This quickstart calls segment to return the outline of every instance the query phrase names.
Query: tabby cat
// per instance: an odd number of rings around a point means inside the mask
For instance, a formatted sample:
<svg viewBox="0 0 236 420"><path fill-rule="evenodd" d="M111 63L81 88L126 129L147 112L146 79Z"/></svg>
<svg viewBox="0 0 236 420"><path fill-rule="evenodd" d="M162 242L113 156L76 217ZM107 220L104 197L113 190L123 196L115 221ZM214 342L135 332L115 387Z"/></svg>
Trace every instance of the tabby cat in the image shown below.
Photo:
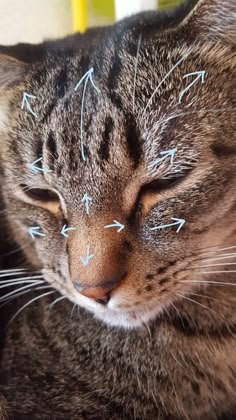
<svg viewBox="0 0 236 420"><path fill-rule="evenodd" d="M74 35L63 40L46 42L38 46L22 45L0 48L0 131L1 193L2 197L1 232L0 317L1 321L0 403L2 418L25 419L60 419L147 420L178 419L223 420L236 418L235 289L236 221L236 4L235 0L200 0L185 3L176 10L168 13L149 12L128 18L110 27L90 30L83 35Z"/></svg>

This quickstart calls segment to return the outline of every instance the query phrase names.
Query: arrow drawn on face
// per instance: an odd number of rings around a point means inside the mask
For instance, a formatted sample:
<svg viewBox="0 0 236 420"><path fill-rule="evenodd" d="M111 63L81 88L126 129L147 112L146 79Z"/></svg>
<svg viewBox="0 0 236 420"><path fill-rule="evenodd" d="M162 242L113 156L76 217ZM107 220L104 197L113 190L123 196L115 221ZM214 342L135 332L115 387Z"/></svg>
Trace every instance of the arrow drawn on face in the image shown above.
<svg viewBox="0 0 236 420"><path fill-rule="evenodd" d="M29 169L35 173L43 172L47 173L52 172L52 170L44 169L36 166L34 165L40 161L42 161L42 157L38 159L31 163L26 165Z"/></svg>
<svg viewBox="0 0 236 420"><path fill-rule="evenodd" d="M83 202L81 203L85 203L86 213L89 214L89 202L92 202L92 198L87 195L87 193L86 193L81 201Z"/></svg>
<svg viewBox="0 0 236 420"><path fill-rule="evenodd" d="M178 228L176 232L177 234L184 225L186 221L184 219L172 218L170 219L175 220L175 222L171 224L163 225L152 228L150 230L154 231L155 230L162 229L174 226L178 226Z"/></svg>
<svg viewBox="0 0 236 420"><path fill-rule="evenodd" d="M115 227L118 228L117 232L120 233L125 227L124 225L119 222L115 220L113 220L114 224L104 226L105 229L111 228Z"/></svg>
<svg viewBox="0 0 236 420"><path fill-rule="evenodd" d="M80 256L80 259L84 266L88 265L90 259L92 259L94 255L92 254L90 254L90 245L87 245L86 253L86 257L84 258Z"/></svg>
<svg viewBox="0 0 236 420"><path fill-rule="evenodd" d="M161 153L159 154L164 156L163 157L158 159L151 163L148 167L150 169L164 161L165 159L170 158L170 164L173 165L174 158L177 151L177 150L175 147L174 149L166 151L159 152Z"/></svg>
<svg viewBox="0 0 236 420"><path fill-rule="evenodd" d="M35 239L36 234L38 236L44 237L47 235L39 232L38 231L40 228L40 226L34 226L36 227L32 227L28 230L30 235L33 238L31 239Z"/></svg>
<svg viewBox="0 0 236 420"><path fill-rule="evenodd" d="M96 86L94 83L92 76L93 72L94 72L94 68L90 68L80 80L76 86L74 90L77 91L77 90L83 82L84 81L85 81L84 86L82 97L81 110L81 122L80 126L81 136L81 151L82 157L85 162L86 159L84 153L83 134L83 121L84 103L86 90L88 82L89 80L91 83L91 84L95 90L99 93L100 93L100 91Z"/></svg>
<svg viewBox="0 0 236 420"><path fill-rule="evenodd" d="M193 85L197 83L197 82L201 80L202 85L203 84L205 83L205 79L206 71L198 71L196 72L190 73L185 75L183 78L186 78L192 76L197 76L184 90L180 93L179 98L179 104L180 104L185 93L189 91Z"/></svg>
<svg viewBox="0 0 236 420"><path fill-rule="evenodd" d="M68 231L72 231L77 230L76 228L72 227L67 228L66 226L68 225L64 225L60 233L65 237L68 238L68 234L67 233Z"/></svg>
<svg viewBox="0 0 236 420"><path fill-rule="evenodd" d="M26 93L28 92L23 92L23 97L21 107L22 111L26 105L27 110L36 118L38 118L38 115L34 112L33 111L28 100L28 98L31 99L37 99L37 97L33 95Z"/></svg>

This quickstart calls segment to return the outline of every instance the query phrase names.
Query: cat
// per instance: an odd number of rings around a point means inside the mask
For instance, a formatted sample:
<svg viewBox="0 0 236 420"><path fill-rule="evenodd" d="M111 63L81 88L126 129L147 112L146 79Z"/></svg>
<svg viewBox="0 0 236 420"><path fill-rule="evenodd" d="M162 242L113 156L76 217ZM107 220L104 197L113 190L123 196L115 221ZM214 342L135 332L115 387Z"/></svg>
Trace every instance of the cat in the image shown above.
<svg viewBox="0 0 236 420"><path fill-rule="evenodd" d="M2 205L1 304L0 312L1 326L0 401L3 418L26 419L124 419L153 420L160 419L223 420L236 418L235 292L236 204L235 194L236 162L236 0L200 0L186 2L172 12L146 12L125 19L109 27L91 30L82 35L74 35L63 40L47 41L37 46L23 45L1 48L0 69L0 153Z"/></svg>

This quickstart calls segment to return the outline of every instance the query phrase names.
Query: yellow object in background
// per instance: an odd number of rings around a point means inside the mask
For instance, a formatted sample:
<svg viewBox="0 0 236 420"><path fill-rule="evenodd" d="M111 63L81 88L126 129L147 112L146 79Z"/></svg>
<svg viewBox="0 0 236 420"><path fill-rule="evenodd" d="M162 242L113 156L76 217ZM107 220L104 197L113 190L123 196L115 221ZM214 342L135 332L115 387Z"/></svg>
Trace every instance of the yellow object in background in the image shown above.
<svg viewBox="0 0 236 420"><path fill-rule="evenodd" d="M72 8L73 24L73 28L75 32L83 32L86 30L87 26L87 9L86 0L72 0Z"/></svg>
<svg viewBox="0 0 236 420"><path fill-rule="evenodd" d="M75 32L84 32L88 26L97 26L109 24L113 23L115 19L115 1L119 2L119 0L71 0L72 2L73 28ZM180 3L184 0L156 0L157 4L157 8L162 9L173 7Z"/></svg>

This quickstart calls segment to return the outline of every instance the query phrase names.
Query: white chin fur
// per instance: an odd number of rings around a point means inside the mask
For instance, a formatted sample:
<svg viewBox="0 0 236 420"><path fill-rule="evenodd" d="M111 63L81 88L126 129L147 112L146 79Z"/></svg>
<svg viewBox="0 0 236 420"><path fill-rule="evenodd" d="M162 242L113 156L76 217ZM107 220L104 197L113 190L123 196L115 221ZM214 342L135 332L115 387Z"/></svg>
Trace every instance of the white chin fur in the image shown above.
<svg viewBox="0 0 236 420"><path fill-rule="evenodd" d="M164 308L157 303L152 305L152 307L148 307L140 309L127 310L127 311L116 310L108 306L113 306L110 301L107 306L103 306L100 304L92 301L87 298L83 299L79 299L78 305L83 307L93 313L95 318L100 320L104 322L110 326L120 327L126 329L133 329L141 327L145 324L154 319Z"/></svg>

